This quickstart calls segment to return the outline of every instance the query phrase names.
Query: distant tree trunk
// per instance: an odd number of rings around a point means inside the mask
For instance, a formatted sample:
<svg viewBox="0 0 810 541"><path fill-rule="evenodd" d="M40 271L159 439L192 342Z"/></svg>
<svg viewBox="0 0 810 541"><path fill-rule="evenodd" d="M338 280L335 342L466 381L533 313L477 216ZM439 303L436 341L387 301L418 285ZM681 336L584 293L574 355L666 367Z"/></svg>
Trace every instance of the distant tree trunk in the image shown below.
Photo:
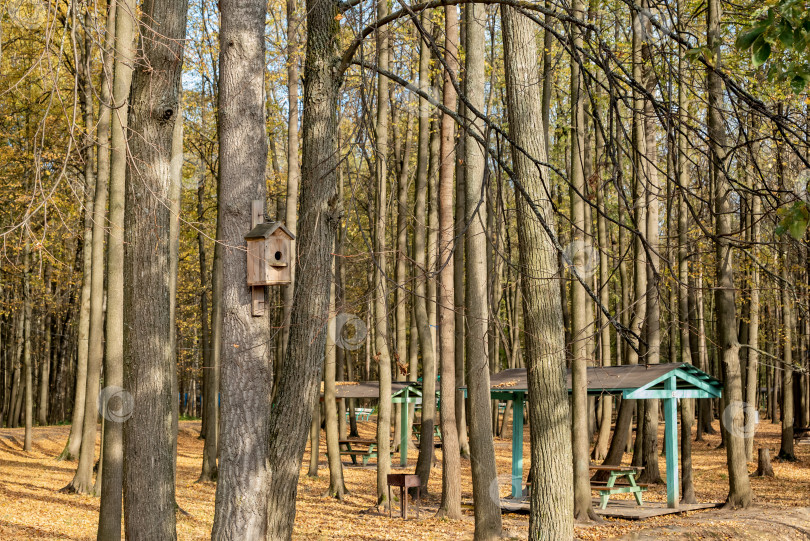
<svg viewBox="0 0 810 541"><path fill-rule="evenodd" d="M439 276L437 295L439 334L439 357L441 361L441 378L440 387L442 396L453 396L456 390L455 371L455 326L456 320L454 312L454 262L452 253L454 240L453 199L453 176L455 160L454 137L454 120L443 113L440 117L440 138L438 192L434 200L438 203L438 242L439 254L437 260ZM443 437L442 460L442 501L437 515L452 518L461 518L460 457L454 400L441 400L441 429ZM445 17L445 70L443 77L442 104L450 110L456 110L457 97L452 81L458 72L459 25L456 6L446 6L444 11ZM432 432L428 433L423 420L421 447L427 447L433 440Z"/></svg>
<svg viewBox="0 0 810 541"><path fill-rule="evenodd" d="M49 402L48 398L49 392L51 353L52 335L51 331L52 319L51 311L47 311L45 315L42 319L42 324L43 346L40 365L39 392L39 404L37 408L37 421L39 425L47 425L48 421L48 406ZM46 261L43 279L46 298L49 302L52 294L51 273L51 264Z"/></svg>
<svg viewBox="0 0 810 541"><path fill-rule="evenodd" d="M689 181L686 150L687 146L686 134L683 128L687 122L686 107L686 94L682 78L683 70L683 51L679 51L678 64L679 81L678 86L678 121L680 128L677 134L677 171L679 186L677 193L678 211L678 248L677 252L678 268L678 326L680 333L680 362L692 362L692 355L690 335L689 298L689 255L688 234L689 218L686 198ZM692 428L695 418L695 399L681 399L681 426L680 441L682 488L680 504L692 504L697 503L695 495L692 468ZM680 0L677 5L678 13L682 13ZM671 335L670 340L675 340Z"/></svg>
<svg viewBox="0 0 810 541"><path fill-rule="evenodd" d="M587 334L591 332L589 328L591 308L583 285L574 279L571 284L572 306L571 310L572 386L572 429L574 478L574 517L579 520L597 519L591 504L592 500L589 479L589 446L587 380L586 372L588 363ZM573 266L579 270L585 267L586 248L585 225L585 203L583 199L586 187L584 170L585 152L584 146L586 130L584 108L585 95L583 90L581 69L577 56L571 56L571 121L572 129L570 137L571 150L570 155L571 209ZM572 24L571 31L572 47L580 47L583 41L581 30ZM584 1L575 0L571 7L576 17L584 16Z"/></svg>
<svg viewBox="0 0 810 541"><path fill-rule="evenodd" d="M287 148L287 190L285 207L286 211L286 226L295 235L297 231L299 188L301 176L301 168L299 160L299 110L298 106L299 96L299 69L301 20L298 0L286 0L287 34L287 83L289 108L288 113ZM286 354L290 331L289 325L292 306L296 265L292 263L291 274L291 283L283 287L282 293L283 311L282 338L282 355L274 370L275 376L274 381L278 382ZM297 260L296 242L293 240L290 247L291 261Z"/></svg>
<svg viewBox="0 0 810 541"><path fill-rule="evenodd" d="M733 252L731 246L731 187L725 174L726 158L726 138L724 121L722 115L723 83L715 68L721 66L721 42L720 25L722 8L719 0L708 0L707 19L707 44L712 56L712 65L708 69L708 127L714 194L716 266L715 304L717 327L717 338L725 388L724 398L727 404L741 403L743 398L741 383L733 270ZM748 507L751 503L752 497L745 456L745 442L742 437L743 411L740 407L734 409L731 425L725 430L729 484L729 493L726 505L733 508Z"/></svg>
<svg viewBox="0 0 810 541"><path fill-rule="evenodd" d="M499 539L502 530L500 500L491 496L491 488L497 481L492 423L487 335L489 323L489 309L487 300L486 233L486 195L483 189L486 163L483 148L470 134L465 134L465 221L468 225L465 237L465 263L466 271L465 292L466 318L465 339L468 380L470 448L475 514L475 540ZM465 91L471 106L483 111L485 98L485 6L478 4L467 4L464 11L466 24L465 59ZM484 131L479 120L476 130ZM443 354L442 359L453 359ZM444 448L443 454L452 450ZM452 392L441 395L453 396Z"/></svg>
<svg viewBox="0 0 810 541"><path fill-rule="evenodd" d="M27 452L32 451L32 436L34 397L33 381L31 328L32 324L31 285L31 267L30 240L26 238L23 250L23 341L24 349L23 358L24 380L24 421L25 425L23 450Z"/></svg>
<svg viewBox="0 0 810 541"><path fill-rule="evenodd" d="M219 382L218 374L213 365L213 342L209 323L211 316L208 307L208 292L209 276L205 243L205 234L199 229L197 236L199 259L200 285L200 310L201 338L203 369L203 426L201 432L204 439L203 456L201 472L198 482L211 482L217 479L217 449L219 406L218 402ZM204 219L204 205L205 185L203 176L197 189L197 218L201 223Z"/></svg>
<svg viewBox="0 0 810 541"><path fill-rule="evenodd" d="M339 82L334 68L338 61L339 29L337 3L333 1L307 0L307 45L304 80L302 176L300 206L307 211L299 214L297 270L288 345L285 363L297 370L282 370L270 423L270 465L272 472L269 489L267 540L288 540L292 535L298 478L306 441L306 428L310 422L310 410L301 408L302 400L306 403L318 394L325 346L323 323L328 319L332 253L335 235L341 216L337 194L338 151L337 146L337 89ZM263 17L257 24L257 35L263 30Z"/></svg>
<svg viewBox="0 0 810 541"><path fill-rule="evenodd" d="M175 237L178 217L173 214L179 192L179 167L182 163L182 148L177 139L183 122L180 99L183 52L186 27L187 0L160 2L144 0L138 22L140 39L138 53L145 61L137 64L132 79L129 147L133 158L127 170L124 268L121 276L123 283L123 332L124 386L132 398L132 415L124 427L124 508L126 539L176 539L175 496L177 413L174 301L177 247ZM261 381L261 374L257 371L251 374L251 381ZM222 160L226 159L225 143L221 137ZM258 416L265 412L257 409L252 412Z"/></svg>
<svg viewBox="0 0 810 541"><path fill-rule="evenodd" d="M266 315L252 317L250 288L245 287L247 258L243 250L244 236L254 224L251 209L252 200L266 201L266 177L267 139L264 119L265 3L253 0L224 0L220 2L221 14L218 98L218 130L220 146L220 174L218 194L218 240L225 245L221 259L221 314L217 314L221 319L221 433L219 441L219 471L212 539L264 539L267 531L268 457L269 425L273 376L269 355L269 319ZM298 415L309 423L311 396L305 401L307 412Z"/></svg>
<svg viewBox="0 0 810 541"><path fill-rule="evenodd" d="M767 448L758 448L758 465L757 469L753 475L757 477L762 477L766 476L771 477L775 476L771 463L770 454L770 450Z"/></svg>
<svg viewBox="0 0 810 541"><path fill-rule="evenodd" d="M748 347L747 356L745 402L754 408L754 414L759 415L758 389L759 385L758 377L759 353L760 293L760 274L758 265L754 264L750 268L750 314L748 324ZM750 241L755 251L760 242L761 220L761 198L755 194L751 195L751 212ZM753 460L754 433L752 429L746 440L746 461ZM746 418L745 426L752 427L757 420ZM754 186L755 190L761 189L760 183L757 179ZM746 415L751 415L751 408L745 408ZM753 156L758 156L758 144L757 151L753 152Z"/></svg>
<svg viewBox="0 0 810 541"><path fill-rule="evenodd" d="M387 267L386 225L388 212L387 199L388 172L389 122L388 79L380 74L377 82L376 141L375 163L376 203L374 238L374 255L373 270L375 349L379 379L379 394L377 424L377 503L380 508L387 508L389 504L387 493L387 476L390 470L391 388L391 363L390 346L388 289L385 275ZM377 66L386 71L389 65L389 38L387 29L377 30ZM383 19L390 12L387 0L377 0L377 19Z"/></svg>
<svg viewBox="0 0 810 541"><path fill-rule="evenodd" d="M125 299L124 286L125 264L124 243L126 219L127 152L138 147L134 143L128 148L128 101L132 78L131 59L135 57L134 43L135 35L135 3L124 0L116 13L115 44L115 79L113 85L113 101L118 106L112 113L112 149L109 188L109 225L106 278L107 290L107 306L105 352L101 353L103 332L99 327L98 344L94 341L94 325L104 323L102 315L99 323L91 318L91 363L96 346L104 359L105 391L101 398L103 408L101 456L95 490L101 496L98 531L98 539L121 539L121 506L124 479L123 448L123 424L133 410L132 398L123 392L124 383L124 339ZM171 367L165 367L174 378L172 362ZM138 182L135 177L129 176L129 182ZM139 294L152 289L136 290ZM151 258L144 253L142 257ZM135 318L142 320L140 314Z"/></svg>
<svg viewBox="0 0 810 541"><path fill-rule="evenodd" d="M777 456L778 459L792 461L796 460L794 448L794 425L795 413L794 408L793 341L794 314L791 306L794 302L791 293L791 288L787 286L790 276L788 268L790 264L788 241L782 240L780 246L782 268L781 273L782 282L781 291L781 302L783 326L783 341L782 400L781 404L782 422L780 450Z"/></svg>
<svg viewBox="0 0 810 541"><path fill-rule="evenodd" d="M455 342L454 347L455 379L458 387L466 383L466 350L465 346L466 320L465 287L464 283L465 269L465 247L463 242L455 242L453 254L453 290L455 317ZM462 136L457 138L455 152L455 235L460 239L466 227L464 219L466 206L465 197L465 167L464 162L466 138ZM458 435L460 456L469 459L470 451L467 430L467 401L463 392L455 390L455 407L456 431ZM462 15L458 25L459 43L466 43L466 25L464 14L465 6L459 6ZM466 94L465 86L467 81L463 73L463 66L457 66L462 92ZM459 116L465 116L467 112L463 101L456 99Z"/></svg>
<svg viewBox="0 0 810 541"><path fill-rule="evenodd" d="M516 175L526 193L517 195L519 251L523 293L526 355L530 398L528 404L531 432L531 474L532 478L529 539L573 539L573 479L570 465L572 460L567 393L565 386L565 352L564 333L559 324L562 312L557 281L548 279L558 273L557 255L548 234L542 230L527 198L531 199L546 220L552 217L551 201L545 196L549 177L547 167L539 168L517 149L512 149ZM511 7L502 6L501 13L504 41L505 70L510 137L535 160L546 161L545 131L539 89L536 49L537 33L535 24Z"/></svg>
<svg viewBox="0 0 810 541"><path fill-rule="evenodd" d="M335 342L336 332L336 289L335 280L333 280L330 289L330 316L328 324L324 370L324 406L325 414L327 451L330 479L327 495L342 501L347 491L344 481L343 470L339 443L338 416L346 414L337 410L337 404L335 396L336 391L337 353L337 346ZM335 269L337 256L333 260L333 273Z"/></svg>
<svg viewBox="0 0 810 541"><path fill-rule="evenodd" d="M610 282L611 269L608 260L608 249L611 245L610 236L606 218L605 189L601 173L601 157L604 146L604 140L602 131L597 126L595 130L596 148L596 172L597 226L597 235L599 250L599 299L603 306L610 306ZM594 447L592 456L595 461L600 461L606 456L609 444L613 411L613 397L609 395L600 396L601 414L597 443ZM601 362L601 366L611 366L611 326L607 317L600 310L599 315L599 341ZM599 113L594 109L594 116ZM621 348L621 343L616 345Z"/></svg>
<svg viewBox="0 0 810 541"><path fill-rule="evenodd" d="M644 164L647 206L646 236L649 247L647 262L647 294L646 339L647 343L646 364L658 364L660 360L661 341L659 263L660 258L659 225L659 200L661 188L659 184L657 159L658 155L655 134L655 124L657 120L650 101L644 99L644 135L646 139L646 155L642 157ZM647 400L644 406L644 417L643 464L645 468L638 477L642 482L658 484L662 483L658 461L659 452L658 445L659 400Z"/></svg>
<svg viewBox="0 0 810 541"><path fill-rule="evenodd" d="M321 408L319 398L316 397L311 407L312 409L310 429L309 433L310 451L310 461L307 476L317 478L319 465L319 446L321 418Z"/></svg>
<svg viewBox="0 0 810 541"><path fill-rule="evenodd" d="M83 428L88 359L91 310L91 297L94 241L93 234L97 229L103 235L103 227L106 214L107 186L110 165L109 150L110 109L107 105L110 101L110 77L113 67L113 49L117 0L109 0L105 33L105 44L102 52L103 64L99 105L100 112L97 127L97 176L93 176L93 161L90 155L92 147L90 145L92 120L92 89L90 80L92 52L92 39L86 32L83 38L83 65L81 73L85 75L84 101L85 105L85 125L88 132L87 157L85 163L85 227L82 247L83 255L83 265L78 337L78 347L75 392L70 435L65 448L57 459L73 460L80 452ZM102 206L101 221L95 208L95 199L100 199ZM85 29L90 28L88 12L85 21ZM104 191L99 198L98 194L99 190ZM100 243L103 249L103 238Z"/></svg>

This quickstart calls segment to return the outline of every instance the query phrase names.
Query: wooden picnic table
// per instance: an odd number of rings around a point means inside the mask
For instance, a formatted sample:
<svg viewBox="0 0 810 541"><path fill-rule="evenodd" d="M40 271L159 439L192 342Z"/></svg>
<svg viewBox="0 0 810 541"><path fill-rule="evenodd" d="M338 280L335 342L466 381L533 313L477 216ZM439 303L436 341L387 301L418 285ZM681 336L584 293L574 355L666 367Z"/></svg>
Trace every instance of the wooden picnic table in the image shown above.
<svg viewBox="0 0 810 541"><path fill-rule="evenodd" d="M599 492L600 496L600 509L605 509L609 499L610 495L620 493L632 493L639 507L643 505L641 493L647 489L648 485L637 483L635 479L636 475L641 472L644 468L640 467L617 465L591 465L589 470L596 471L606 471L610 472L607 482L595 481L591 481L591 489ZM616 481L621 481L617 485Z"/></svg>
<svg viewBox="0 0 810 541"><path fill-rule="evenodd" d="M413 434L416 439L417 444L421 444L421 423L413 423ZM438 437L441 441L441 431L439 423L435 423L433 433L434 431L434 437Z"/></svg>
<svg viewBox="0 0 810 541"><path fill-rule="evenodd" d="M377 454L375 450L377 443L376 439L349 438L347 439L339 439L339 445L346 445L346 450L339 453L342 455L347 455L351 456L353 464L357 465L357 457L358 455L362 457L363 466L366 466L370 458L376 458ZM357 447L365 447L365 449L357 449ZM356 448L352 448L353 444Z"/></svg>

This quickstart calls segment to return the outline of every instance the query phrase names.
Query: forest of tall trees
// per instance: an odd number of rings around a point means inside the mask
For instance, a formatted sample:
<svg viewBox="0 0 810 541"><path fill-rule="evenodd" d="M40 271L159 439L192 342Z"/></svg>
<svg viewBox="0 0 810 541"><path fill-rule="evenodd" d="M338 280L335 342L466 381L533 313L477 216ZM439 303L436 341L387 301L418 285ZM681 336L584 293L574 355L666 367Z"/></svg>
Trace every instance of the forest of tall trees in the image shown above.
<svg viewBox="0 0 810 541"><path fill-rule="evenodd" d="M354 407L373 406L377 447L373 513L389 513L387 476L396 468L402 433L441 434L441 448L410 444L423 494L440 489L437 515L459 520L471 498L475 539L498 539L505 531L498 499L497 441L506 436L512 403L491 399L491 378L505 369L527 369L530 491L529 539L571 539L575 522L597 521L590 478L593 464L619 465L627 451L644 484L661 484L664 408L657 399L629 400L589 393L587 373L593 367L687 362L723 383L723 398L679 400L682 503L695 503L691 445L720 430L727 508L748 508L755 499L748 464L756 459L753 425L766 421L782 426L776 458L788 464L800 457L794 443L810 423L810 2L802 0L733 3L721 0L506 0L409 2L381 0L8 0L0 19L0 427L24 427L21 451L30 452L36 427L68 424L58 457L73 476L62 491L100 496L97 539L177 539L178 422L194 418L202 444L196 479L217 485L211 539L292 539L299 479L306 451L317 476L321 427L325 432L330 498L348 495L341 458L346 440L359 434ZM253 287L245 235L262 222L282 222L288 237L289 281ZM376 382L379 399L336 398L336 388L359 381ZM398 381L419 383L419 407L391 400ZM462 495L462 468L472 481Z"/></svg>

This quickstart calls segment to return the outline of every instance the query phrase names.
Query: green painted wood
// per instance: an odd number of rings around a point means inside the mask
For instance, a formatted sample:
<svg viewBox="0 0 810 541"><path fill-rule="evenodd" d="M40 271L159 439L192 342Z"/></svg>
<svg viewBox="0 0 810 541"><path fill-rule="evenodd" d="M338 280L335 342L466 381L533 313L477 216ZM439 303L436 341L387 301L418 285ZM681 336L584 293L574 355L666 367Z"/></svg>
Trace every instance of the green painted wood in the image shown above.
<svg viewBox="0 0 810 541"><path fill-rule="evenodd" d="M715 395L699 389L683 389L672 391L663 389L659 390L641 390L626 392L622 395L624 399L641 399L690 398L716 398L720 395Z"/></svg>
<svg viewBox="0 0 810 541"><path fill-rule="evenodd" d="M404 402L401 407L400 444L400 466L404 467L407 466L407 456L408 446L407 437L408 415L409 389L407 386L404 390Z"/></svg>
<svg viewBox="0 0 810 541"><path fill-rule="evenodd" d="M523 457L523 447L524 393L515 393L512 410L513 414L512 453L512 498L518 498L522 497Z"/></svg>
<svg viewBox="0 0 810 541"><path fill-rule="evenodd" d="M664 398L665 436L666 464L667 498L667 504L668 508L677 508L679 499L678 443L677 408L677 402L676 398ZM664 382L666 391L674 392L676 388L676 379L673 377Z"/></svg>

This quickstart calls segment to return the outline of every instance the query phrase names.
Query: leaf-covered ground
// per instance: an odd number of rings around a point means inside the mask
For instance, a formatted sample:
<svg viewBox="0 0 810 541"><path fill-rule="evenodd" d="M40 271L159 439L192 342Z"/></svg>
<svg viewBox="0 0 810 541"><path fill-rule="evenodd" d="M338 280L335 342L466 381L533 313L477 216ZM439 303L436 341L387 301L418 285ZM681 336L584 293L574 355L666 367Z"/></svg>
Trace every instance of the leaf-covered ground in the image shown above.
<svg viewBox="0 0 810 541"><path fill-rule="evenodd" d="M0 429L0 540L45 539L76 540L95 539L98 498L59 493L72 478L76 463L54 460L66 442L69 426L34 428L33 452L22 452L23 429ZM437 449L437 463L430 480L430 493L423 503L421 518L404 521L395 515L392 519L372 511L376 492L376 475L373 463L367 468L348 466L344 468L349 495L341 502L324 497L329 478L325 458L325 443L322 438L319 478L306 477L309 449L305 454L299 487L294 538L304 540L471 539L473 530L470 467L469 461L462 460L464 519L456 521L437 519L432 514L438 506L441 483L441 450ZM697 539L701 538L810 539L810 512L787 509L810 505L810 444L795 446L800 460L796 463L773 462L776 478L751 478L758 509L737 513L715 510L637 521L606 520L604 525L577 526L577 536L583 539L605 539L628 535L635 539ZM198 439L200 422L181 422L178 442L177 503L187 514L178 513L178 539L209 539L214 505L215 485L197 483L201 461L202 440ZM725 500L727 485L724 449L717 449L719 435L694 444L695 487L700 502L719 502ZM511 439L496 439L496 448L501 496L508 496L511 470ZM769 447L775 457L779 447L779 427L765 420L758 427L755 447ZM504 528L509 537L527 539L528 519L527 515L504 515ZM664 485L653 488L644 495L647 501L666 501ZM407 470L396 467L392 471L414 471L417 450L411 449ZM374 424L361 422L361 435L373 438ZM524 456L528 456L528 435L524 444ZM751 462L748 469L753 472L756 465Z"/></svg>

